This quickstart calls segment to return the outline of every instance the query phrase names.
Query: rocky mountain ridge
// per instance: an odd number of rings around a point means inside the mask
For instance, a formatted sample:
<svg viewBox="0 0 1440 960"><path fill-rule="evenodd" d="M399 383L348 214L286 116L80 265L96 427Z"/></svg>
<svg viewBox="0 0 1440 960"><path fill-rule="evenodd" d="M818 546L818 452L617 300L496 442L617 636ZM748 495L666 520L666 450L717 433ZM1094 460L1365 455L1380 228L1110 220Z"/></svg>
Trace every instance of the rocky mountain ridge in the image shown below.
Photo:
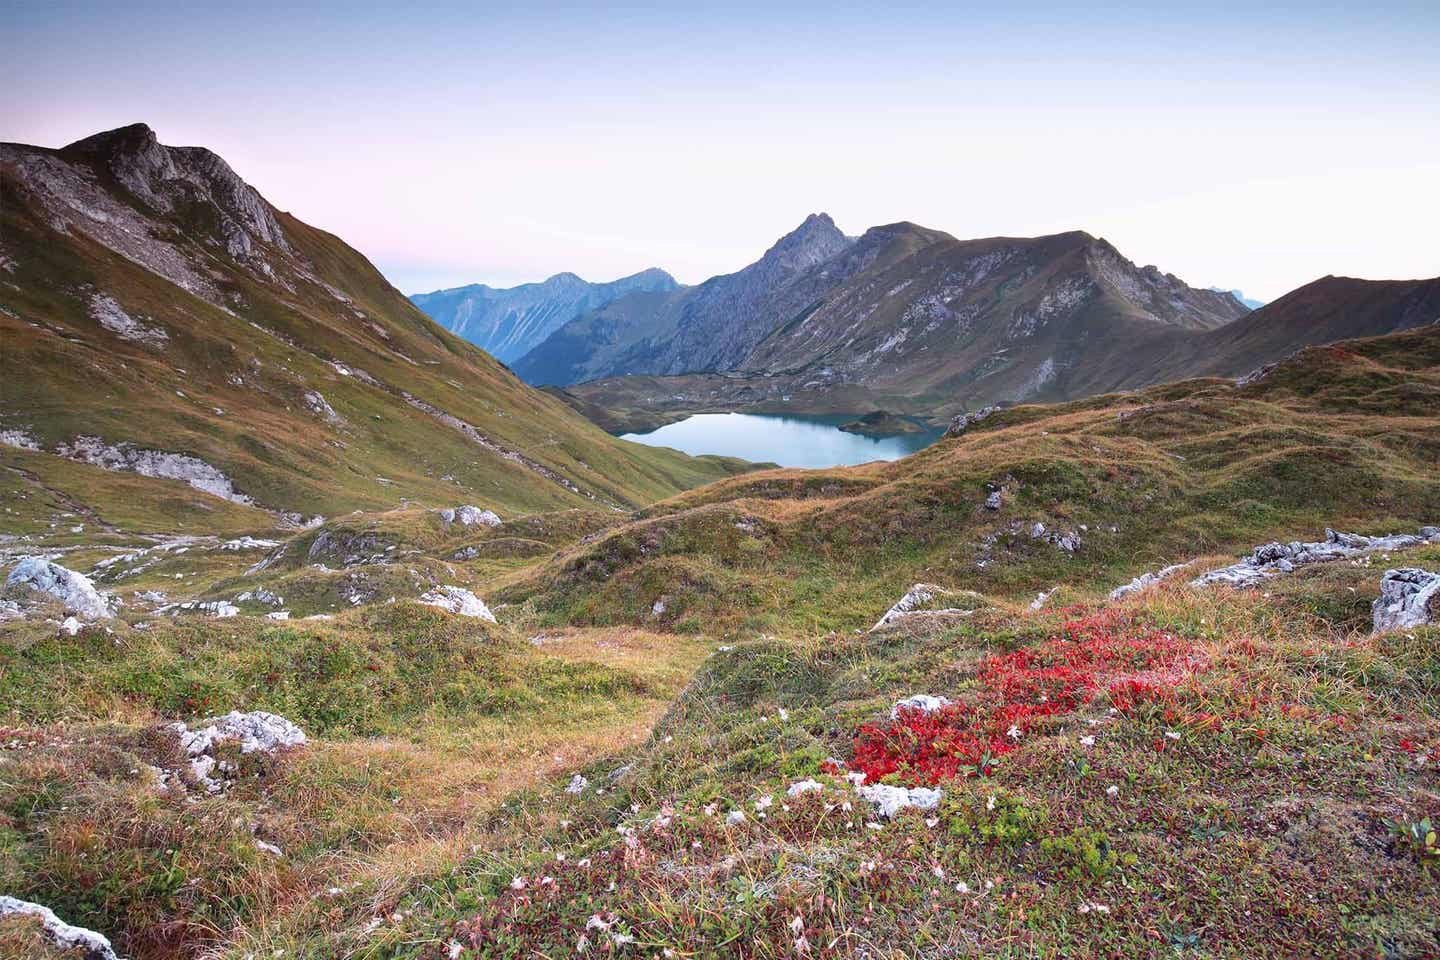
<svg viewBox="0 0 1440 960"><path fill-rule="evenodd" d="M823 215L813 215L754 265L663 301L626 299L576 319L515 364L526 380L561 386L628 375L666 376L721 373L745 379L765 378L774 403L804 393L804 403L838 393L839 412L859 394L882 398L901 411L921 411L982 400L1060 399L1086 389L1093 369L1121 346L1160 338L1172 330L1199 331L1219 328L1248 312L1230 293L1196 289L1153 266L1138 267L1107 242L1080 231L1039 238L993 238L966 241L908 222L879 226L849 240ZM801 257L776 256L798 237L818 238ZM576 389L575 393L603 406L606 387ZM738 286L744 291L741 300L723 294Z"/></svg>
<svg viewBox="0 0 1440 960"><path fill-rule="evenodd" d="M508 364L526 354L561 326L584 313L634 292L670 292L680 286L666 271L652 268L606 283L590 283L571 272L556 274L541 282L503 288L475 284L411 295L409 299L447 330L468 340Z"/></svg>

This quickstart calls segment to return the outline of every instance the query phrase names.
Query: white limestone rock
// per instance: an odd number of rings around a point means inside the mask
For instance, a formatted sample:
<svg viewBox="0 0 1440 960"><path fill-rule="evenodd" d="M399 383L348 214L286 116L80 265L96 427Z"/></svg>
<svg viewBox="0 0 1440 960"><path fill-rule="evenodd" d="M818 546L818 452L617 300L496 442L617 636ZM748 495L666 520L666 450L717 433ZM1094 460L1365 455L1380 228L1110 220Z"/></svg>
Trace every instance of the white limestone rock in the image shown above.
<svg viewBox="0 0 1440 960"><path fill-rule="evenodd" d="M80 960L119 960L108 938L92 930L65 923L48 907L9 896L0 895L0 916L26 914L38 917L45 935L53 944L63 951L76 951Z"/></svg>
<svg viewBox="0 0 1440 960"><path fill-rule="evenodd" d="M108 330L125 340L151 347L163 348L169 342L169 335L162 327L147 325L129 315L113 297L97 294L90 298L88 307L91 318Z"/></svg>
<svg viewBox="0 0 1440 960"><path fill-rule="evenodd" d="M484 602L469 590L458 586L450 585L441 585L427 592L419 598L419 602L446 610L461 616L476 617L494 623L496 618Z"/></svg>
<svg viewBox="0 0 1440 960"><path fill-rule="evenodd" d="M112 616L112 599L98 590L91 579L42 557L26 557L7 576L7 585L23 585L59 598L64 602L66 610L84 619L103 619Z"/></svg>
<svg viewBox="0 0 1440 960"><path fill-rule="evenodd" d="M1420 568L1388 569L1382 578L1380 596L1372 603L1373 632L1377 634L1394 630L1419 627L1435 622L1440 605L1440 575Z"/></svg>
<svg viewBox="0 0 1440 960"><path fill-rule="evenodd" d="M1371 553L1392 551L1420 545L1425 542L1425 537L1405 534L1371 537L1340 532L1327 528L1324 541L1312 542L1293 541L1287 544L1272 542L1256 547L1250 556L1234 564L1204 573L1191 581L1191 585L1200 587L1218 584L1247 587L1279 574L1292 572L1298 566L1352 558Z"/></svg>
<svg viewBox="0 0 1440 960"><path fill-rule="evenodd" d="M1180 563L1167 566L1158 571L1147 572L1127 583L1116 588L1110 592L1109 599L1114 601L1163 581L1186 567L1186 563Z"/></svg>
<svg viewBox="0 0 1440 960"><path fill-rule="evenodd" d="M181 723L172 724L170 728L176 732L181 746L189 757L212 755L217 745L230 740L238 741L242 754L258 752L272 754L280 750L304 745L307 741L305 734L297 725L279 715L263 711L240 712L233 711L223 716L202 721L202 725L191 730Z"/></svg>
<svg viewBox="0 0 1440 960"><path fill-rule="evenodd" d="M943 790L923 787L907 788L878 783L857 787L857 793L864 799L872 803L879 814L887 818L892 818L908 807L924 810L934 809L943 797Z"/></svg>
<svg viewBox="0 0 1440 960"><path fill-rule="evenodd" d="M21 429L0 430L0 445L36 452L41 450L39 443L26 431Z"/></svg>
<svg viewBox="0 0 1440 960"><path fill-rule="evenodd" d="M197 490L240 504L253 505L253 499L237 491L229 478L214 466L194 456L163 451L139 449L129 442L111 446L98 437L80 436L55 448L58 455L116 472L131 472L150 477L182 480Z"/></svg>
<svg viewBox="0 0 1440 960"><path fill-rule="evenodd" d="M462 505L457 507L439 510L440 518L446 525L454 523L464 526L482 525L492 527L500 526L503 520L493 511L487 509L483 510L473 505Z"/></svg>
<svg viewBox="0 0 1440 960"><path fill-rule="evenodd" d="M824 790L824 785L813 779L807 779L793 783L789 786L786 792L787 796L791 798L795 798L811 792L819 792Z"/></svg>
<svg viewBox="0 0 1440 960"><path fill-rule="evenodd" d="M584 792L589 785L588 779L579 774L575 774L570 781L565 789L566 794L573 794L577 795Z"/></svg>
<svg viewBox="0 0 1440 960"><path fill-rule="evenodd" d="M883 615L871 629L873 632L910 613L944 593L943 588L928 584L914 584L907 593Z"/></svg>
<svg viewBox="0 0 1440 960"><path fill-rule="evenodd" d="M949 705L951 701L945 697L926 694L916 694L897 701L892 707L889 715L892 720L898 719L903 712L918 712L924 714L934 713Z"/></svg>

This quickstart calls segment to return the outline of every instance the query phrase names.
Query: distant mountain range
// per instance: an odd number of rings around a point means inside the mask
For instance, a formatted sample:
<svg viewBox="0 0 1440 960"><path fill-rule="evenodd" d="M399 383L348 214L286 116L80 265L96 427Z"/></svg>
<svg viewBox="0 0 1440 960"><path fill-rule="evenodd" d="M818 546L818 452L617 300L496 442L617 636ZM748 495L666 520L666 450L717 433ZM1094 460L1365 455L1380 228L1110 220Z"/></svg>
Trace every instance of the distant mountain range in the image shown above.
<svg viewBox="0 0 1440 960"><path fill-rule="evenodd" d="M1043 237L964 240L908 222L875 227L858 237L847 237L826 214L813 214L750 266L693 287L626 294L568 321L512 366L524 380L549 387L610 429L648 427L690 412L739 409L825 413L861 413L881 409L942 420L955 413L997 403L1059 401L1199 374L1237 375L1309 344L1405 329L1435 319L1428 281L1381 283L1327 278L1318 292L1296 292L1253 313L1234 291L1195 288L1154 266L1138 266L1103 239L1078 231Z"/></svg>
<svg viewBox="0 0 1440 960"><path fill-rule="evenodd" d="M537 346L561 326L588 311L604 306L632 292L661 293L675 290L680 285L665 271L654 268L607 283L591 283L570 272L557 274L544 281L507 288L494 288L480 283L410 296L416 305L447 330L469 340L503 362L511 363Z"/></svg>

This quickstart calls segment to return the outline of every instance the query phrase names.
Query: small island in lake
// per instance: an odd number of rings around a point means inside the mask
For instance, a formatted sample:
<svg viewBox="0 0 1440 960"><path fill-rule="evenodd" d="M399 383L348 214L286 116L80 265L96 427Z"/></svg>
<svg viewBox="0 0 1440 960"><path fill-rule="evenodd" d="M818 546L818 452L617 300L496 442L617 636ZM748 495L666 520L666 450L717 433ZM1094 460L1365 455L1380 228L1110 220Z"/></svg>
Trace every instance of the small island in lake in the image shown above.
<svg viewBox="0 0 1440 960"><path fill-rule="evenodd" d="M924 428L908 419L884 410L877 410L840 425L838 430L871 437L884 437L910 433L922 432Z"/></svg>

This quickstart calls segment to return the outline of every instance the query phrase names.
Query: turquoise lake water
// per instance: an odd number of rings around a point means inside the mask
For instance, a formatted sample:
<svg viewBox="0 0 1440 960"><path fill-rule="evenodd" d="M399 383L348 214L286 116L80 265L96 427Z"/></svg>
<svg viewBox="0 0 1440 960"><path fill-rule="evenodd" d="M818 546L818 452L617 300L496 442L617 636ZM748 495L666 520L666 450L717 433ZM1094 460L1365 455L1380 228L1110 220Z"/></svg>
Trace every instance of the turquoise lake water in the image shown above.
<svg viewBox="0 0 1440 960"><path fill-rule="evenodd" d="M942 435L939 430L876 439L838 430L838 425L851 420L853 416L811 416L725 413L696 415L647 433L624 434L621 438L655 446L671 447L692 455L712 454L738 457L757 462L772 462L789 467L820 468L855 464L878 460L895 460L928 446Z"/></svg>

